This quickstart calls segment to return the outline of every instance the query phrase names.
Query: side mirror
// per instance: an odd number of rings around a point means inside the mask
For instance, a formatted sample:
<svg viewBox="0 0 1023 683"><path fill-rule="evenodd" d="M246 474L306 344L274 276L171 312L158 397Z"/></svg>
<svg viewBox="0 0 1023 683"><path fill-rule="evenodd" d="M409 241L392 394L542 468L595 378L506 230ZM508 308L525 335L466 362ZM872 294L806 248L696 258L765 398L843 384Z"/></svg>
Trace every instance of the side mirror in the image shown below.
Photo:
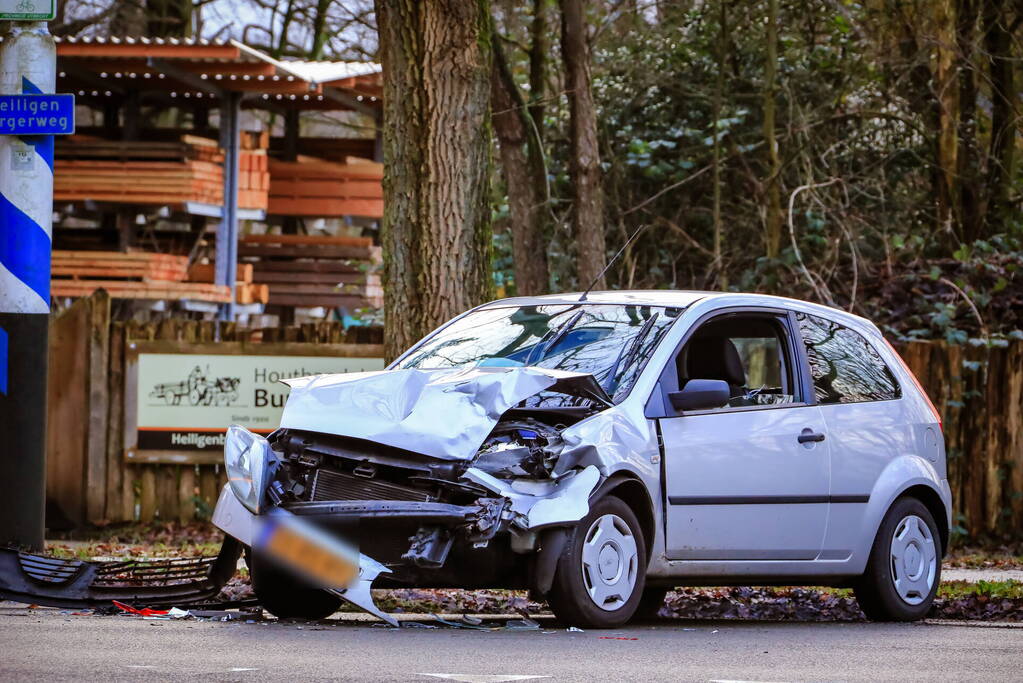
<svg viewBox="0 0 1023 683"><path fill-rule="evenodd" d="M721 407L727 404L731 396L728 383L721 380L699 379L689 379L680 391L670 392L668 397L673 407L679 412L711 409Z"/></svg>

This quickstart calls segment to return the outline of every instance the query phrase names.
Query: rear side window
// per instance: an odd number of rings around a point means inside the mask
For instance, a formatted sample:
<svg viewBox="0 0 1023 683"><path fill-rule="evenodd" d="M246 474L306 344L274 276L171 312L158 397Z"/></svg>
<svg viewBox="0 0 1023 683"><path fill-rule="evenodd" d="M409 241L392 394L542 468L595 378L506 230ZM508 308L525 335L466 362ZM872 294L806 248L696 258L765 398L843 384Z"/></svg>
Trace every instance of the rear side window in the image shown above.
<svg viewBox="0 0 1023 683"><path fill-rule="evenodd" d="M797 318L809 362L817 400L821 404L835 404L898 399L902 395L894 375L871 344L860 334L835 322L804 313L796 313Z"/></svg>

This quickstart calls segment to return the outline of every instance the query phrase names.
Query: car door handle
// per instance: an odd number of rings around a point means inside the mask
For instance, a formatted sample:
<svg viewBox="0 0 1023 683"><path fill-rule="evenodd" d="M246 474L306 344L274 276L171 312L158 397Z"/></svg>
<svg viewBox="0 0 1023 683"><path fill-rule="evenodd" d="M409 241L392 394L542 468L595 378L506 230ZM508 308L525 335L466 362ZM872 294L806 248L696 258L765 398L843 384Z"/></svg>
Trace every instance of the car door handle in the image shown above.
<svg viewBox="0 0 1023 683"><path fill-rule="evenodd" d="M825 440L825 434L821 433L813 432L808 429L802 432L797 438L798 443L803 444L813 442L821 442Z"/></svg>

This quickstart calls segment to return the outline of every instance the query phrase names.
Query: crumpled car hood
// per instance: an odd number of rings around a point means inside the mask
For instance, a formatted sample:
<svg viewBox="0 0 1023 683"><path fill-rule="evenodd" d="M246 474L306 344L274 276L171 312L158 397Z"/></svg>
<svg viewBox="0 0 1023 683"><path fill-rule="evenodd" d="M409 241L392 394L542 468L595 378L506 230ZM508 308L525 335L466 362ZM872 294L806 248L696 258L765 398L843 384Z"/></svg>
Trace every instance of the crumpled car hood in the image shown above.
<svg viewBox="0 0 1023 683"><path fill-rule="evenodd" d="M446 460L471 460L505 411L529 397L547 389L612 404L593 375L530 366L526 367L482 367L423 370L409 369L326 375L285 380L291 391L282 415L281 427L363 439Z"/></svg>

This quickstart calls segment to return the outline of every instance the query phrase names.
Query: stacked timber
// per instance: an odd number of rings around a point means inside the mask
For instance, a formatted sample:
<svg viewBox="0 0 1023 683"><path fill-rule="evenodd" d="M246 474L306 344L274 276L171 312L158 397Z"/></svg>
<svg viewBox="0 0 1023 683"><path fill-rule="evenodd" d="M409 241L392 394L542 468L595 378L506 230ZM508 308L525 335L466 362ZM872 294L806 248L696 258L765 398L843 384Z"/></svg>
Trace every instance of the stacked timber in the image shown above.
<svg viewBox="0 0 1023 683"><path fill-rule="evenodd" d="M251 209L259 209L266 210L268 206L268 193L270 185L270 178L268 160L269 133L265 131L259 132L243 131L240 138L238 203L240 207Z"/></svg>
<svg viewBox="0 0 1023 683"><path fill-rule="evenodd" d="M367 160L348 156L344 163L335 163L309 157L302 156L293 162L270 160L269 213L277 215L330 217L341 216L358 216L378 218L383 217L383 193L382 189L383 165Z"/></svg>
<svg viewBox="0 0 1023 683"><path fill-rule="evenodd" d="M372 138L344 138L312 137L302 136L297 141L297 153L304 155L311 155L322 159L344 163L347 157L359 157L365 159L372 159L376 151L376 140ZM285 150L285 138L281 137L270 138L270 151L278 155L283 154Z"/></svg>
<svg viewBox="0 0 1023 683"><path fill-rule="evenodd" d="M223 176L221 166L209 162L193 161L171 162L155 161L63 160L59 159L55 162L54 201L82 201L87 200L128 204L179 204L194 202L218 205L223 203Z"/></svg>
<svg viewBox="0 0 1023 683"><path fill-rule="evenodd" d="M252 264L241 263L237 265L235 290L236 294L236 303L243 304L261 303L266 304L269 300L269 287L264 284L256 284L252 282L254 270ZM215 264L194 264L188 269L188 282L214 283L215 278Z"/></svg>
<svg viewBox="0 0 1023 683"><path fill-rule="evenodd" d="M230 288L204 283L184 282L188 272L187 257L153 253L85 252L54 250L52 258L51 295L57 297L86 297L100 289L105 290L114 299L144 299L193 300L213 302L225 302L230 300Z"/></svg>
<svg viewBox="0 0 1023 683"><path fill-rule="evenodd" d="M239 257L253 260L253 281L269 287L269 304L296 307L358 308L382 306L383 293L379 276L376 272L381 262L380 247L373 247L371 238L297 235L248 235L241 238L239 246Z"/></svg>
<svg viewBox="0 0 1023 683"><path fill-rule="evenodd" d="M78 160L145 161L203 161L222 165L225 156L216 141L198 136L185 134L173 141L155 141L151 140L135 141L109 140L93 136L75 135L59 138L56 143L56 157L61 160Z"/></svg>
<svg viewBox="0 0 1023 683"><path fill-rule="evenodd" d="M268 209L268 193L270 186L270 175L268 167L268 157L265 150L250 150L241 152L239 156L239 178L238 203L240 207L252 209Z"/></svg>
<svg viewBox="0 0 1023 683"><path fill-rule="evenodd" d="M56 201L93 201L132 204L163 204L176 205L192 202L216 205L223 204L223 171L224 153L216 141L192 135L182 135L175 141L118 141L86 136L72 136L59 142L56 149L54 196ZM239 158L239 207L266 210L269 185L266 150L256 146L264 139L244 135L242 140L252 148L241 150Z"/></svg>

